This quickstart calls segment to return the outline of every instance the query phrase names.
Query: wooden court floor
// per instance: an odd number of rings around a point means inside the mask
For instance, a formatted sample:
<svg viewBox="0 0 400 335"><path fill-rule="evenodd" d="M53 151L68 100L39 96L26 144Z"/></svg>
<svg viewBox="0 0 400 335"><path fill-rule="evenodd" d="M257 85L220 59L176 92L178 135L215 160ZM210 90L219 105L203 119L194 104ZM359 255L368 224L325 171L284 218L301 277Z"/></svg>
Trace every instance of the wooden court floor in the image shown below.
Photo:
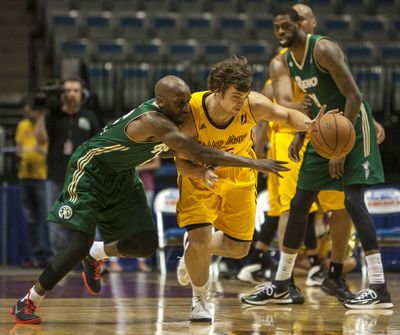
<svg viewBox="0 0 400 335"><path fill-rule="evenodd" d="M297 283L305 296L307 302L303 305L244 306L240 303L239 296L252 290L253 286L234 280L222 280L213 282L212 310L214 314L213 324L190 323L188 319L191 297L191 289L179 286L173 273L168 274L167 278L160 278L158 274L148 274L129 272L119 274L113 273L104 277L102 293L97 297L92 297L85 291L79 273L73 273L66 278L47 296L36 312L42 319L42 325L15 325L9 314L9 309L15 302L17 298L23 296L40 272L0 267L0 334L19 335L69 335L82 334L86 335L171 334L194 334L198 335L223 334L257 335L266 334L400 334L400 273L388 274L389 285L395 306L393 310L373 311L361 311L347 310L333 298L326 295L318 288L304 288L304 277L297 278ZM348 279L351 289L356 292L360 287L360 274L351 274Z"/></svg>

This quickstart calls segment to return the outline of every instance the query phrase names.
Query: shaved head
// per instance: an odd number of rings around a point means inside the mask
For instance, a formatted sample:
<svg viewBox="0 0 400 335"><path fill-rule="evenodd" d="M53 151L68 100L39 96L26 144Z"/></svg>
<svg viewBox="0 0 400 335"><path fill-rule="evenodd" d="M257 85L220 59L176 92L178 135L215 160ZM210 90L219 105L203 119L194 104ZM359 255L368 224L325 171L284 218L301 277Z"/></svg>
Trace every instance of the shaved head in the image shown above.
<svg viewBox="0 0 400 335"><path fill-rule="evenodd" d="M186 82L179 78L175 76L171 75L167 75L159 80L156 84L155 87L155 96L158 97L170 98L173 95L188 93L188 91L190 95L190 90Z"/></svg>
<svg viewBox="0 0 400 335"><path fill-rule="evenodd" d="M313 11L312 8L304 4L295 4L292 8L297 12L301 20L301 27L304 31L305 33L309 34L313 34L316 26L317 25L315 16Z"/></svg>
<svg viewBox="0 0 400 335"><path fill-rule="evenodd" d="M301 3L293 5L293 9L295 9L298 13L299 15L306 19L315 19L315 16L313 10L308 6L304 4L299 4Z"/></svg>
<svg viewBox="0 0 400 335"><path fill-rule="evenodd" d="M161 111L176 124L182 124L184 116L189 110L189 103L191 96L191 92L189 87L186 82L179 78L175 76L171 75L167 75L158 81L155 86L155 95L157 104Z"/></svg>

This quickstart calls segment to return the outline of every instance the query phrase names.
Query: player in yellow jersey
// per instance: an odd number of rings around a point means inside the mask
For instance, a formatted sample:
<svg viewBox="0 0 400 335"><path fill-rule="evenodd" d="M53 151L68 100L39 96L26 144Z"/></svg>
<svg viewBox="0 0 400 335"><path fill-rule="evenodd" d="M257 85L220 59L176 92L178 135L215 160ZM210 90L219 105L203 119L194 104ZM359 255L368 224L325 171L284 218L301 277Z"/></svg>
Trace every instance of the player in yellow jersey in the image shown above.
<svg viewBox="0 0 400 335"><path fill-rule="evenodd" d="M185 252L178 265L178 281L183 285L191 283L193 290L192 310L190 314L190 321L212 321L207 301L209 269L211 254L232 258L242 258L247 255L253 235L256 205L256 187L257 175L254 170L243 168L220 168L216 169L195 165L191 162L177 159L176 164L179 172L178 185L180 192L180 199L177 205L178 224L187 230L189 239L185 241ZM191 136L204 145L247 157L256 157L253 150L252 129L258 120L271 120L288 124L297 129L309 129L311 120L301 112L274 104L266 97L256 92L251 91L253 84L253 75L245 58L234 56L220 62L212 69L208 79L209 91L194 93L190 101L191 114L181 127L182 131ZM219 230L213 234L212 226ZM324 112L323 107L318 116Z"/></svg>

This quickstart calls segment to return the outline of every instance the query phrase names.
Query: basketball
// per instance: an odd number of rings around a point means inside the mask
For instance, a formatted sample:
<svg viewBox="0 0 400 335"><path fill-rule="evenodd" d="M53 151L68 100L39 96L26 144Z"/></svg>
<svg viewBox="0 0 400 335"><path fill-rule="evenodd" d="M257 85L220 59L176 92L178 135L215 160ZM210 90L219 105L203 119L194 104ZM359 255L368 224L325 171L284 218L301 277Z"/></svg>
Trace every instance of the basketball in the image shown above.
<svg viewBox="0 0 400 335"><path fill-rule="evenodd" d="M339 113L329 113L324 115L317 121L316 130L311 133L311 142L315 151L324 158L331 159L338 159L348 154L352 149L355 143L355 139L356 139L354 126L348 118Z"/></svg>

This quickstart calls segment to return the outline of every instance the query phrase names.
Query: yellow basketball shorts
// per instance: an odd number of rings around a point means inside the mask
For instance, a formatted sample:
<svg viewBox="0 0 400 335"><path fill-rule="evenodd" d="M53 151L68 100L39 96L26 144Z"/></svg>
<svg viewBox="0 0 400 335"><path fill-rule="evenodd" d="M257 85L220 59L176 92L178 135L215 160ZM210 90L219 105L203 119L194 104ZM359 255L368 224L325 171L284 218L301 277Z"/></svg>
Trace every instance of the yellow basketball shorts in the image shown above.
<svg viewBox="0 0 400 335"><path fill-rule="evenodd" d="M274 144L275 148L275 153L276 160L285 161L289 162L286 166L291 170L286 172L281 173L284 178L277 178L278 182L278 193L279 195L278 200L280 208L280 214L284 213L290 209L290 203L295 194L298 180L298 176L308 139L306 139L304 144L300 152L300 161L296 162L292 161L288 156L288 150L291 143L295 135L294 133L286 132L275 132ZM317 211L317 206L314 202L309 212Z"/></svg>
<svg viewBox="0 0 400 335"><path fill-rule="evenodd" d="M344 201L344 192L332 190L324 190L319 192L318 197L318 201L324 213L325 212L333 211L337 210L341 210L345 208Z"/></svg>
<svg viewBox="0 0 400 335"><path fill-rule="evenodd" d="M178 224L180 228L195 224L208 223L222 231L227 235L234 238L246 241L251 241L253 237L255 223L256 203L257 192L256 188L257 174L254 170L246 168L219 168L216 172L219 177L219 181L212 189L207 187L202 179L197 179L179 175L178 178L178 185L180 192L180 198L177 204Z"/></svg>

